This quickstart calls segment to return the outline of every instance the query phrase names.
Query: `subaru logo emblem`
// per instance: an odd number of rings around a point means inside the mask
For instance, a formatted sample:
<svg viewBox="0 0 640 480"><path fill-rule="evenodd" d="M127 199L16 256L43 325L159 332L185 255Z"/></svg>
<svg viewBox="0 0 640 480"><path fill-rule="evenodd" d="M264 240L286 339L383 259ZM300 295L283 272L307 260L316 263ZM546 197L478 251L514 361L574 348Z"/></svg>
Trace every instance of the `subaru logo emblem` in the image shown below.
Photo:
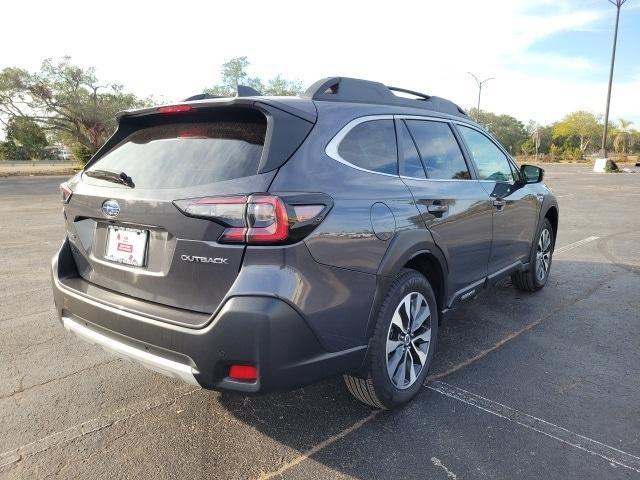
<svg viewBox="0 0 640 480"><path fill-rule="evenodd" d="M113 218L117 217L120 212L120 207L117 201L112 199L110 200L106 200L102 205L101 210L104 215L109 218Z"/></svg>

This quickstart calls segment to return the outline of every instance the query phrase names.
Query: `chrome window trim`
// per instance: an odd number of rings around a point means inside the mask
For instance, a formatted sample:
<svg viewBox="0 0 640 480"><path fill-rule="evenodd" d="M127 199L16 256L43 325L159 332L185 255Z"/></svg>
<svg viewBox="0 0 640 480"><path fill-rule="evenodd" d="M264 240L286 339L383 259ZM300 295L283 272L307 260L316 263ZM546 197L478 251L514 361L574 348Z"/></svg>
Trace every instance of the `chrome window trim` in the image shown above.
<svg viewBox="0 0 640 480"><path fill-rule="evenodd" d="M478 180L473 178L465 179L444 179L424 178L420 178L401 175L400 174L400 178L410 180L428 181L433 182L459 182L480 181Z"/></svg>
<svg viewBox="0 0 640 480"><path fill-rule="evenodd" d="M339 145L346 135L356 126L369 121L382 120L393 120L395 116L388 114L382 115L372 115L360 117L352 120L341 129L338 132L330 141L325 148L325 153L334 160L347 166L357 170L380 175L397 178L400 177L396 174L390 174L371 170L360 167L353 164L341 157L338 152Z"/></svg>
<svg viewBox="0 0 640 480"><path fill-rule="evenodd" d="M436 121L446 123L452 123L452 121L448 119L444 118L428 116L406 115L401 114L399 115L394 115L395 119L410 120Z"/></svg>

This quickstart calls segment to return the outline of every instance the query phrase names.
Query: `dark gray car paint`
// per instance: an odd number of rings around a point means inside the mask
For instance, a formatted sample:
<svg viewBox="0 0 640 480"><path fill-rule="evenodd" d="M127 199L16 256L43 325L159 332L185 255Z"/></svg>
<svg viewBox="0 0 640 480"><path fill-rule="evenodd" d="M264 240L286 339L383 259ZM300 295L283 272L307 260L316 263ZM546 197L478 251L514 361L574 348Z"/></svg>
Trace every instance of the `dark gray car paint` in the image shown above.
<svg viewBox="0 0 640 480"><path fill-rule="evenodd" d="M500 267L518 261L525 268L539 223L549 209L557 209L555 198L543 184L513 185L510 189L475 180L475 167L471 162L472 180L460 181L415 180L357 170L326 155L325 148L338 131L356 117L375 115L406 115L429 116L476 125L457 116L407 106L262 98L218 101L220 105L255 105L260 102L316 124L286 163L260 175L180 190L144 191L93 180L79 182L66 209L68 240L53 263L54 291L59 314L77 315L91 325L171 355L186 356L203 372L198 380L208 388L257 391L301 385L337 373L359 371L378 308L394 276L415 257L432 257L444 279L438 303L444 312L466 294L511 271ZM333 198L333 207L319 226L304 240L293 245L253 247L221 245L216 242L222 227L212 222L182 215L171 202L177 198L261 192L320 192ZM110 222L99 213L104 199L117 199L123 208L117 223L150 229L152 233L147 271L105 263L94 255L104 246L104 228ZM255 385L237 384L226 378L224 370L231 361L258 363L268 369ZM228 265L175 263L176 253L229 258ZM491 201L498 194L508 199L508 208L497 215ZM436 202L449 206L445 215L432 215L426 208ZM247 346L238 343L238 331L256 332ZM214 105L217 101L205 100L193 104ZM119 314L111 314L110 306L117 305ZM127 114L132 117L148 114L143 111Z"/></svg>
<svg viewBox="0 0 640 480"><path fill-rule="evenodd" d="M128 296L173 307L212 314L230 289L241 267L245 246L221 245L216 242L224 228L214 222L185 216L171 203L176 199L206 196L212 193L219 195L266 191L276 171L249 177L186 188L152 190L134 189L94 179L78 182L70 204L65 206L69 239L74 247L73 253L80 275L91 283ZM150 231L147 268L140 268L114 264L103 259L107 228L111 223ZM101 211L101 204L108 199L114 199L120 203L121 211L116 220L105 219ZM228 259L224 264L199 263L182 261L181 255L190 255Z"/></svg>

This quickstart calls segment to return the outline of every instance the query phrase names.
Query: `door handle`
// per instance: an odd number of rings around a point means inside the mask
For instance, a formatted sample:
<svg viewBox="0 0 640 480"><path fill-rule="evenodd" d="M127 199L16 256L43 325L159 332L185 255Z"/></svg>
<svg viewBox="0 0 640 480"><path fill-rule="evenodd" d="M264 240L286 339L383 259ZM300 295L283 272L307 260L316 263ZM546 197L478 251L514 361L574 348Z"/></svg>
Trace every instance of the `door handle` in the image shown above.
<svg viewBox="0 0 640 480"><path fill-rule="evenodd" d="M428 205L427 209L429 212L434 214L439 213L443 213L448 211L448 205L430 204L432 205Z"/></svg>
<svg viewBox="0 0 640 480"><path fill-rule="evenodd" d="M498 198L496 199L494 199L493 204L498 210L502 210L506 204L506 202L504 199Z"/></svg>
<svg viewBox="0 0 640 480"><path fill-rule="evenodd" d="M437 218L443 218L444 216L448 211L448 205L444 205L439 203L435 203L427 206L427 209L429 213L430 213Z"/></svg>

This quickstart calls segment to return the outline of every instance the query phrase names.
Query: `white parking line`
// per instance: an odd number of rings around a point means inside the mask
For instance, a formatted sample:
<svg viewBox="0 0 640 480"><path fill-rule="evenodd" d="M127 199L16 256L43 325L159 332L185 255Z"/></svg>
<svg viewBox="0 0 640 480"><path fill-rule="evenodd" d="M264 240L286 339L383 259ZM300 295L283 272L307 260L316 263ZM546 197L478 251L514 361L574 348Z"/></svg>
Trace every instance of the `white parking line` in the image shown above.
<svg viewBox="0 0 640 480"><path fill-rule="evenodd" d="M268 480L273 478L282 476L287 471L306 460L313 455L358 429L372 420L379 414L381 413L381 410L373 410L368 416L362 419L338 433L329 437L323 441L302 453L283 465L277 470L270 472L264 472L259 475L258 480Z"/></svg>
<svg viewBox="0 0 640 480"><path fill-rule="evenodd" d="M591 454L602 458L614 464L640 473L640 458L616 448L576 433L554 424L478 395L472 393L441 381L436 381L426 385L427 388L446 396L532 430Z"/></svg>
<svg viewBox="0 0 640 480"><path fill-rule="evenodd" d="M432 457L431 460L432 464L437 467L441 468L447 474L447 478L452 478L453 480L457 480L457 475L451 471L448 467L443 464L441 460L436 457Z"/></svg>
<svg viewBox="0 0 640 480"><path fill-rule="evenodd" d="M601 237L595 236L591 236L584 239L569 244L562 247L558 248L554 251L554 255L561 254L578 247L599 239Z"/></svg>
<svg viewBox="0 0 640 480"><path fill-rule="evenodd" d="M157 407L170 404L182 397L192 394L202 389L185 384L178 387L175 392L160 395L131 405L111 413L87 421L39 439L14 449L0 454L0 469L27 457L44 451L50 448L64 444L83 436L106 428L114 424L133 417Z"/></svg>

